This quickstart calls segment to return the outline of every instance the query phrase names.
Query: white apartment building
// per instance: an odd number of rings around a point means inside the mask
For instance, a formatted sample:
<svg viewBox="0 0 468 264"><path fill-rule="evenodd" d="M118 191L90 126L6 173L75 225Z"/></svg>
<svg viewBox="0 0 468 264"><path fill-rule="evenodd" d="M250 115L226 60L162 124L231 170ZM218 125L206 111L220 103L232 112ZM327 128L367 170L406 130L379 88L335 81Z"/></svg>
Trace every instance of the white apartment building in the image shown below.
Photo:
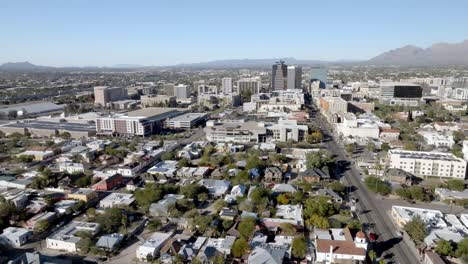
<svg viewBox="0 0 468 264"><path fill-rule="evenodd" d="M232 93L233 90L232 79L233 78L227 77L223 78L222 79L222 92L226 94Z"/></svg>
<svg viewBox="0 0 468 264"><path fill-rule="evenodd" d="M430 176L444 178L454 178L465 179L466 173L467 161L457 157L450 153L430 152L395 150L391 150L388 152L389 164L389 168L397 168L421 177L425 177Z"/></svg>
<svg viewBox="0 0 468 264"><path fill-rule="evenodd" d="M136 253L136 257L141 261L146 261L147 257L156 258L159 253L159 252L162 247L169 239L172 235L171 233L167 233L155 232L151 237L147 239L144 243L137 248Z"/></svg>
<svg viewBox="0 0 468 264"><path fill-rule="evenodd" d="M423 136L425 140L428 145L431 145L437 148L452 148L455 143L455 142L452 135L445 135L437 133L423 133Z"/></svg>
<svg viewBox="0 0 468 264"><path fill-rule="evenodd" d="M468 100L468 88L455 88L452 93L452 97L453 99L462 100Z"/></svg>
<svg viewBox="0 0 468 264"><path fill-rule="evenodd" d="M249 78L241 78L241 79L237 81L237 86L234 90L235 93L240 94L245 91L250 91L252 95L253 94L256 94L260 92L260 89L262 85L261 78L259 77L253 77Z"/></svg>

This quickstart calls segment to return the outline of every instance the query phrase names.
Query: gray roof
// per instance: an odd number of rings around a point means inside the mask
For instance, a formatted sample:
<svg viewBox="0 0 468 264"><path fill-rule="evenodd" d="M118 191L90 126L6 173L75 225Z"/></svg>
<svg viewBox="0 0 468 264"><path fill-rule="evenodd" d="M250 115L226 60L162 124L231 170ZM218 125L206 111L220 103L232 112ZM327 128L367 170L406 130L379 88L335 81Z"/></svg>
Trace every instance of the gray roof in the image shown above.
<svg viewBox="0 0 468 264"><path fill-rule="evenodd" d="M80 123L71 123L65 122L61 123L44 121L40 121L34 120L36 121L26 121L22 122L10 123L3 125L3 127L26 128L33 129L56 130L62 130L82 132L90 132L96 130L95 125Z"/></svg>
<svg viewBox="0 0 468 264"><path fill-rule="evenodd" d="M59 105L49 102L37 102L39 103L20 104L8 106L9 107L0 108L0 112L7 113L10 111L26 111L26 113L34 114L41 113L57 111L62 110L64 109L64 105Z"/></svg>
<svg viewBox="0 0 468 264"><path fill-rule="evenodd" d="M112 233L114 234L105 235L101 236L97 242L96 245L98 247L112 249L116 246L123 240L124 236L124 235L117 233Z"/></svg>
<svg viewBox="0 0 468 264"><path fill-rule="evenodd" d="M257 246L250 254L248 258L248 263L252 263L273 264L279 264L283 263L283 259L285 255L286 251L286 249L284 246L280 246L268 244L264 244L266 245Z"/></svg>

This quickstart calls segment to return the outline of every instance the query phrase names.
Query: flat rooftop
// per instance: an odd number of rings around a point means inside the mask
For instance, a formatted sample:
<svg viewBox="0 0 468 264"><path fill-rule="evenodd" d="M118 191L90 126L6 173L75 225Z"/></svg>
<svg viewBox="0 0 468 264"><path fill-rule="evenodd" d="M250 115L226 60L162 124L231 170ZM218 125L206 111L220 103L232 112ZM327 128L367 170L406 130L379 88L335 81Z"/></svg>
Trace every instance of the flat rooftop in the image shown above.
<svg viewBox="0 0 468 264"><path fill-rule="evenodd" d="M170 119L170 121L189 121L193 120L207 116L207 114L205 113L187 113Z"/></svg>
<svg viewBox="0 0 468 264"><path fill-rule="evenodd" d="M457 157L450 153L434 152L413 151L397 150L391 150L390 149L389 154L394 155L399 155L401 159L402 158L415 159L438 160L450 161L459 162L464 160L462 159Z"/></svg>
<svg viewBox="0 0 468 264"><path fill-rule="evenodd" d="M1 127L23 128L34 129L53 130L51 129L58 130L62 130L82 132L88 132L96 130L95 125L86 124L82 123L66 123L68 122L61 123L45 121L26 121L22 122L14 122L3 125Z"/></svg>
<svg viewBox="0 0 468 264"><path fill-rule="evenodd" d="M154 107L151 107L147 108L143 108L138 110L132 111L126 113L128 117L148 117L155 116L172 112L178 111L181 109L173 108L168 108Z"/></svg>

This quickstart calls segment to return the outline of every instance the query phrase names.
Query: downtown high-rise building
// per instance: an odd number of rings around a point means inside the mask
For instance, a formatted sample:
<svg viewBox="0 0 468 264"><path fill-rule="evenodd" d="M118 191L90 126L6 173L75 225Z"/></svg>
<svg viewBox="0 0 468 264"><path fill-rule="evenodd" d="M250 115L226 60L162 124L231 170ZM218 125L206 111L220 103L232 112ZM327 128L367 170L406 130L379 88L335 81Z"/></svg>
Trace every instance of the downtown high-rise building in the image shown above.
<svg viewBox="0 0 468 264"><path fill-rule="evenodd" d="M95 86L94 89L95 105L99 105L104 107L108 105L108 103L125 99L127 99L128 95L127 89L122 87L115 87L99 86Z"/></svg>
<svg viewBox="0 0 468 264"><path fill-rule="evenodd" d="M187 85L180 84L176 86L174 86L174 95L178 100L182 100L186 99L190 97L190 87Z"/></svg>
<svg viewBox="0 0 468 264"><path fill-rule="evenodd" d="M296 66L288 66L287 69L287 89L301 89L302 87L302 67Z"/></svg>
<svg viewBox="0 0 468 264"><path fill-rule="evenodd" d="M283 62L285 61L280 61L278 62L272 66L272 90L283 90L287 89L287 76L288 72L287 68L288 66Z"/></svg>
<svg viewBox="0 0 468 264"><path fill-rule="evenodd" d="M237 86L234 92L238 94L248 93L252 94L256 94L260 92L261 86L261 78L259 77L252 77L250 78L242 78L237 81Z"/></svg>
<svg viewBox="0 0 468 264"><path fill-rule="evenodd" d="M226 78L222 78L222 91L224 94L228 94L232 93L232 78L228 77L224 77Z"/></svg>

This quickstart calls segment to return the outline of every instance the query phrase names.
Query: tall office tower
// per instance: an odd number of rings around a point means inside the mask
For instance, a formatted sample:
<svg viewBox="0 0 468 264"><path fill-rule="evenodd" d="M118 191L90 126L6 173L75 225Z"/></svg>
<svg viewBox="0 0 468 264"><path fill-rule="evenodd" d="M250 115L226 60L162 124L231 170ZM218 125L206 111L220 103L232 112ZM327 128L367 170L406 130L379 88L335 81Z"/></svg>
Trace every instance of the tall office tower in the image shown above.
<svg viewBox="0 0 468 264"><path fill-rule="evenodd" d="M120 100L125 99L128 97L128 93L126 88L120 87L95 86L97 87L94 87L95 105L105 106L109 103L111 102Z"/></svg>
<svg viewBox="0 0 468 264"><path fill-rule="evenodd" d="M222 92L226 94L232 93L232 78L228 77L224 77L226 78L222 78Z"/></svg>
<svg viewBox="0 0 468 264"><path fill-rule="evenodd" d="M272 66L272 89L275 90L283 90L287 89L287 65L283 63L285 62L284 61L280 61L278 62Z"/></svg>
<svg viewBox="0 0 468 264"><path fill-rule="evenodd" d="M185 99L189 98L190 94L189 86L187 85L180 84L176 86L174 86L174 95L178 100L181 99Z"/></svg>
<svg viewBox="0 0 468 264"><path fill-rule="evenodd" d="M259 77L253 77L251 78L242 78L237 82L237 86L235 90L236 94L241 94L244 92L248 91L252 94L256 94L259 93L261 86L261 78Z"/></svg>
<svg viewBox="0 0 468 264"><path fill-rule="evenodd" d="M164 83L163 86L163 90L165 94L165 95L170 96L174 96L174 83Z"/></svg>
<svg viewBox="0 0 468 264"><path fill-rule="evenodd" d="M310 70L310 80L311 82L320 81L320 88L326 88L327 81L328 77L328 70L326 67L320 66L312 66Z"/></svg>
<svg viewBox="0 0 468 264"><path fill-rule="evenodd" d="M296 66L288 66L287 69L287 89L301 89L302 87L302 67Z"/></svg>

